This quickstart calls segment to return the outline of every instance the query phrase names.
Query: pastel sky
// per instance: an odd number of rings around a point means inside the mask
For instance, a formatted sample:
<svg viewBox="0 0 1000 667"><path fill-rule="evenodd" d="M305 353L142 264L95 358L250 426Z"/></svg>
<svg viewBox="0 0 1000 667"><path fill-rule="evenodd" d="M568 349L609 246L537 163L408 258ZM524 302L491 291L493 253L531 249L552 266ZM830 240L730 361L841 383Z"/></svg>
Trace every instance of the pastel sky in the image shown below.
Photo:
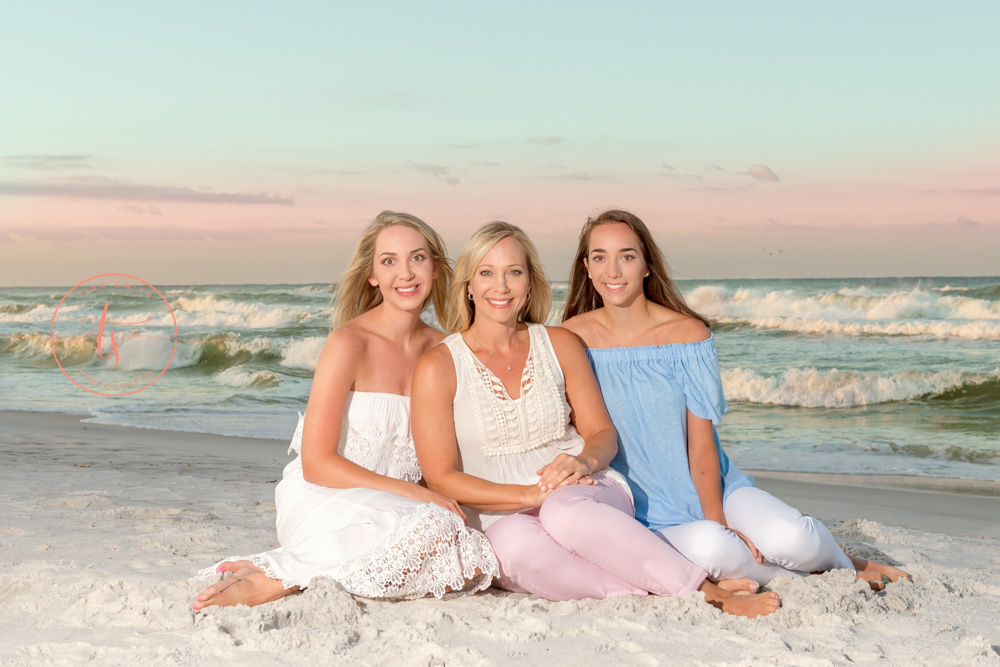
<svg viewBox="0 0 1000 667"><path fill-rule="evenodd" d="M1000 51L1000 2L689 3L657 2L536 2L98 2L15 3L4 8L0 39L0 285L71 285L99 273L129 273L154 284L335 282L361 228L383 208L412 212L442 231L454 256L472 230L493 218L518 223L538 242L552 279L566 278L577 232L587 217L613 205L634 211L653 229L679 278L1000 274Z"/></svg>

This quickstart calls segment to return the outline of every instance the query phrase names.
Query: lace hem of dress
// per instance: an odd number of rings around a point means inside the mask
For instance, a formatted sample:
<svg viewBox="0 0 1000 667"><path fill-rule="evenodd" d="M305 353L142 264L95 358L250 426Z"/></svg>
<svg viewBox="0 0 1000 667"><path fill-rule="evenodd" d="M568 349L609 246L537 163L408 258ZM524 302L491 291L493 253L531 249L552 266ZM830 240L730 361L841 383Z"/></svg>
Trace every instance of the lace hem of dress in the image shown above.
<svg viewBox="0 0 1000 667"><path fill-rule="evenodd" d="M435 505L424 504L401 524L395 536L369 556L358 559L349 565L343 573L329 573L348 593L371 598L414 599L431 594L439 598L450 592L477 592L488 588L499 573L499 566L489 541L482 533L466 527L456 515ZM201 579L216 576L218 567L223 563L244 560L250 561L272 579L280 580L285 589L308 586L309 582L291 582L281 577L265 553L251 556L227 558L210 567L199 571L194 578Z"/></svg>
<svg viewBox="0 0 1000 667"><path fill-rule="evenodd" d="M435 505L427 504L420 508L403 524L395 537L369 557L363 558L352 564L346 574L338 579L348 592L365 597L410 599L423 597L430 593L439 599L449 592L477 592L489 587L493 578L499 575L499 567L492 548L484 535L465 526L456 515Z"/></svg>

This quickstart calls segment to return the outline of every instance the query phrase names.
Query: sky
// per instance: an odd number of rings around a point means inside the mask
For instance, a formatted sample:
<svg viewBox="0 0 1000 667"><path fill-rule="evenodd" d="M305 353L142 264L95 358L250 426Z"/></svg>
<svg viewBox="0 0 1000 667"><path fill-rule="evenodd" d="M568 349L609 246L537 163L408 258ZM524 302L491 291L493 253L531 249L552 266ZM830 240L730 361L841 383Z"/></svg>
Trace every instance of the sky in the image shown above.
<svg viewBox="0 0 1000 667"><path fill-rule="evenodd" d="M4 9L0 42L0 285L72 285L99 273L125 273L155 284L335 282L361 230L381 209L407 211L440 230L453 256L476 227L499 218L520 225L536 241L552 280L566 279L581 224L607 207L627 208L649 224L679 279L1000 275L1000 48L996 39L1000 2L866 2L818 3L536 2L96 2L17 3Z"/></svg>

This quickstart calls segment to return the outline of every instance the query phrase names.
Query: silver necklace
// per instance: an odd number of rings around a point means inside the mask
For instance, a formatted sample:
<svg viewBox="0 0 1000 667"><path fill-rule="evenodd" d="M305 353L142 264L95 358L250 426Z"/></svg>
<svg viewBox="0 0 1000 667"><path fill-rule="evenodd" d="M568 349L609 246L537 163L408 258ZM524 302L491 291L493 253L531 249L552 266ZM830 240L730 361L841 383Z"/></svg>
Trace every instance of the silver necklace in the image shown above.
<svg viewBox="0 0 1000 667"><path fill-rule="evenodd" d="M480 347L486 351L495 361L506 366L507 371L512 371L512 364L501 361L496 354L487 348L482 343L477 334L476 336L476 340ZM515 338L514 355L515 357L517 355L519 340L519 331Z"/></svg>

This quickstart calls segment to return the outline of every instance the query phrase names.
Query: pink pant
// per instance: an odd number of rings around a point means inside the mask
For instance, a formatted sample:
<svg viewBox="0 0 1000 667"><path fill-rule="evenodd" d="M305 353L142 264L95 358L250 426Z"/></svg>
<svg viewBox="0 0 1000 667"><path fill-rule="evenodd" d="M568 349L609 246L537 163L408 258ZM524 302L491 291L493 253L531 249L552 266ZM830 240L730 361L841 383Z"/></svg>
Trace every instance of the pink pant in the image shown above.
<svg viewBox="0 0 1000 667"><path fill-rule="evenodd" d="M555 490L539 508L506 517L494 523L486 532L500 564L500 575L493 584L514 592L531 593L550 600L566 600L652 594L667 596L695 591L706 578L706 572L693 564L633 518L633 507L627 494L618 483L597 473L598 485L572 485Z"/></svg>

